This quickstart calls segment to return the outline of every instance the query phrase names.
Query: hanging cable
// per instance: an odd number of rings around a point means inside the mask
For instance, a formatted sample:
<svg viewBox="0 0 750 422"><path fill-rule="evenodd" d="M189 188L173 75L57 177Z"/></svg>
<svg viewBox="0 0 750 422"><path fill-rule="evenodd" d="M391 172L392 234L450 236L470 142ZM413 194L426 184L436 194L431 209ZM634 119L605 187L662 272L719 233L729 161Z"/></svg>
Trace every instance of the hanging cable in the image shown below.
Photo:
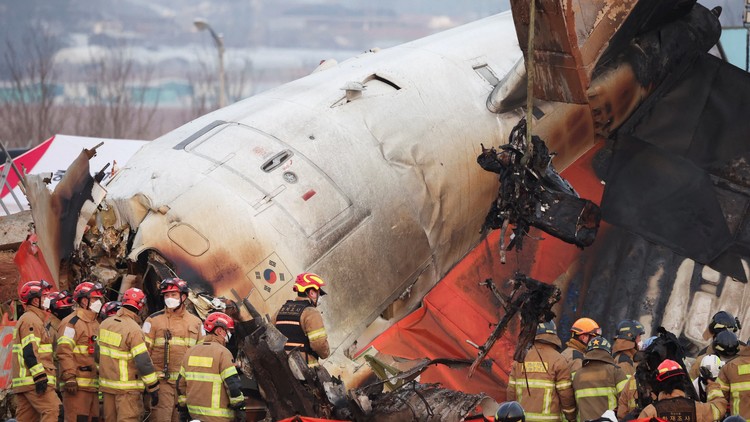
<svg viewBox="0 0 750 422"><path fill-rule="evenodd" d="M525 164L530 160L533 153L532 132L532 128L534 93L534 42L535 28L536 0L530 0L528 37L526 66L527 80L526 122L526 152L521 162Z"/></svg>

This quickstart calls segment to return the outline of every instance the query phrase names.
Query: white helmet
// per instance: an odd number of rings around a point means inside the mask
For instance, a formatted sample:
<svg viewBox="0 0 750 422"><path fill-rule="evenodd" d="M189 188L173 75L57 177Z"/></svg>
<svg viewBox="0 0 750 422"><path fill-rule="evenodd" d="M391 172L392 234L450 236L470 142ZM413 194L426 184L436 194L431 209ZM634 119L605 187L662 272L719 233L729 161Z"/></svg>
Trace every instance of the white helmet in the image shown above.
<svg viewBox="0 0 750 422"><path fill-rule="evenodd" d="M700 363L700 367L703 368L705 367L710 373L712 378L718 377L720 369L725 364L718 356L713 354L709 354L704 357Z"/></svg>

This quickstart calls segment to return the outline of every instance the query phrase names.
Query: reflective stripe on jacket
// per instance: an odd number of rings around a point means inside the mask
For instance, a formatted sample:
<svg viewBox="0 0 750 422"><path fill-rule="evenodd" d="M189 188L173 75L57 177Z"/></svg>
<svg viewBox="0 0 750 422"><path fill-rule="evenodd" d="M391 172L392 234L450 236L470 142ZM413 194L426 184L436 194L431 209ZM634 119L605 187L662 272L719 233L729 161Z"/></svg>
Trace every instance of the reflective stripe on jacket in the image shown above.
<svg viewBox="0 0 750 422"><path fill-rule="evenodd" d="M317 364L318 358L326 358L330 355L330 351L326 332L320 312L305 298L287 301L281 308L274 319L276 328L288 339L284 350L290 351L296 348L307 355L308 364Z"/></svg>
<svg viewBox="0 0 750 422"><path fill-rule="evenodd" d="M166 309L153 314L147 318L143 325L143 330L147 347L159 379L167 379L170 384L175 384L179 372L181 363L185 354L189 348L197 344L203 335L202 322L198 317L186 311L183 305L174 310ZM165 376L164 365L167 337L169 346L168 351L169 358L167 372L170 376Z"/></svg>
<svg viewBox="0 0 750 422"><path fill-rule="evenodd" d="M141 329L135 321L136 314L123 306L115 315L104 320L100 326L97 338L99 353L100 391L112 394L121 394L131 391L141 391L146 386L152 386L158 383L152 361L149 357Z"/></svg>
<svg viewBox="0 0 750 422"><path fill-rule="evenodd" d="M42 373L46 373L49 387L53 388L56 384L56 370L53 361L53 350L50 336L45 327L44 322L48 315L45 311L33 306L28 306L25 312L18 320L14 329L12 351L13 355L12 364L12 391L17 394L35 389L33 377Z"/></svg>
<svg viewBox="0 0 750 422"><path fill-rule="evenodd" d="M208 334L201 343L189 349L185 355L180 368L177 388L178 394L178 404L186 405L191 416L205 422L225 420L234 420L234 411L229 406L244 402L245 398L241 393L239 377L230 352L224 345L224 339L212 334Z"/></svg>
<svg viewBox="0 0 750 422"><path fill-rule="evenodd" d="M714 404L720 409L728 409L729 413L733 415L739 415L746 419L750 418L750 347L743 347L735 358L726 363L721 369L716 382L714 383L709 382L708 389L708 401Z"/></svg>
<svg viewBox="0 0 750 422"><path fill-rule="evenodd" d="M61 384L68 380L75 379L79 388L84 391L98 391L98 371L94 356L93 340L99 329L99 325L96 314L92 311L87 309L77 309L76 311L64 319L58 329L56 351L60 366L60 372Z"/></svg>
<svg viewBox="0 0 750 422"><path fill-rule="evenodd" d="M605 350L595 349L585 354L582 367L576 373L573 379L573 385L578 411L578 420L583 421L597 419L607 410L616 409L619 395L623 390L628 380L627 375L615 364L611 355Z"/></svg>
<svg viewBox="0 0 750 422"><path fill-rule="evenodd" d="M571 378L569 363L557 350L553 345L539 339L550 334L544 334L536 337L533 347L529 350L523 363L514 362L509 377L506 400L511 401L518 401L525 410L526 420L532 422L575 420L576 407Z"/></svg>

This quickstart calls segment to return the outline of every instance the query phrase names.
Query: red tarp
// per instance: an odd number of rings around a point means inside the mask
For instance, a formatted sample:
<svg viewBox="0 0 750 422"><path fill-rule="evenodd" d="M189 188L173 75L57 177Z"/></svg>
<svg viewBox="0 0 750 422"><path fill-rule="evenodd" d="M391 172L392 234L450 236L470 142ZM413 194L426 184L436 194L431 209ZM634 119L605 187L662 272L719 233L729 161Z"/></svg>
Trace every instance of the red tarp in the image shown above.
<svg viewBox="0 0 750 422"><path fill-rule="evenodd" d="M497 303L488 289L479 283L490 277L500 289L518 268L540 281L552 282L576 260L580 251L577 247L540 232L531 233L534 237L543 236L546 240L538 242L527 239L520 255L513 251L507 253L507 264L501 265L498 252L499 231L494 231L453 268L439 284L424 297L423 306L397 323L359 352L363 353L370 345L382 353L411 359L443 357L465 359L475 359L478 350L467 343L467 339L479 345L484 344L500 317ZM490 368L478 369L471 379L467 377L468 368L452 369L442 366L432 366L422 374L421 383L438 382L449 388L471 393L483 392L500 401L505 398L505 387L515 345L516 323L504 337L497 341L487 357L493 361ZM604 188L591 170L591 160L600 147L595 147L564 171L563 175L583 197L599 203Z"/></svg>
<svg viewBox="0 0 750 422"><path fill-rule="evenodd" d="M55 286L55 282L47 266L41 251L35 244L36 238L35 233L26 240L22 242L14 257L14 262L20 274L20 276L18 288L29 281L36 280L44 280Z"/></svg>

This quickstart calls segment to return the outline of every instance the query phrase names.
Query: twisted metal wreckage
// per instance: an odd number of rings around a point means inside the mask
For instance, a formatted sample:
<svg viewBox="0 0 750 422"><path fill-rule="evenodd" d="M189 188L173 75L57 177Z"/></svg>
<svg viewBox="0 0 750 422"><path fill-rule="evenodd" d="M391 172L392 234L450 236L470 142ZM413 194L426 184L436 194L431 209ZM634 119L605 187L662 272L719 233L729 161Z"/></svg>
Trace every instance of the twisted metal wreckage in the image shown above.
<svg viewBox="0 0 750 422"><path fill-rule="evenodd" d="M96 279L117 292L140 285L149 293L149 308L160 307L155 282L177 273L192 284L191 302L199 316L230 303L215 298L236 288L242 364L264 390L272 419L298 414L366 420L458 420L492 412L484 394L467 394L415 381L430 365L445 364L477 370L518 313L522 320L513 358L522 360L537 321L549 319L561 291L518 272L501 286L485 282L498 309L499 323L471 359L428 359L410 362L399 371L375 355L351 360L358 348L373 339L366 328L392 324L418 306L421 298L493 229L501 229L501 261L509 248L520 249L532 226L579 247L593 244L600 218L599 207L579 195L552 167L565 168L596 147L599 181L606 180L601 207L601 218L729 275L743 278L748 245L746 165L736 157L747 155L750 121L729 122L725 111L729 100L742 113L747 107L732 92L750 92L747 76L705 53L720 35L717 14L689 0L580 2L539 1L538 48L526 48L532 11L527 0L512 0L513 17L502 15L422 41L357 58L197 120L145 146L104 188L89 174L88 159L96 151L83 151L51 196L41 176L27 175L25 184L43 257L58 288L69 288L72 280ZM292 270L326 271L335 293L323 307L334 356L314 372L283 351L283 339L267 319L289 290ZM680 107L697 125L679 125L673 101L684 102L697 92L705 97L698 108ZM350 80L363 81L361 95L341 97L338 87ZM521 108L526 97L535 97L527 109L534 134L529 143ZM524 54L509 40L513 23ZM500 148L484 148L474 164L480 142L496 145ZM506 230L512 225L513 235L506 246ZM526 73L525 59L536 57ZM431 117L415 123L415 115ZM412 66L416 56L424 66Z"/></svg>

